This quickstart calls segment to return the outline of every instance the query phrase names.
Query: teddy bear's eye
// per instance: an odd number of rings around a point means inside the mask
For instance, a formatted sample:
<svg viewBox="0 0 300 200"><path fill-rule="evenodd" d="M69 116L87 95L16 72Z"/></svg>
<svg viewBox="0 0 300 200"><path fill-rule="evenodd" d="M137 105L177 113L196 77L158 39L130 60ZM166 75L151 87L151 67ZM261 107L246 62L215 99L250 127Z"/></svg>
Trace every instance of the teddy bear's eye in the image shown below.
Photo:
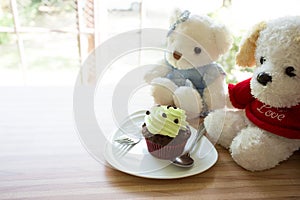
<svg viewBox="0 0 300 200"><path fill-rule="evenodd" d="M287 68L286 66L285 72L289 77L293 77L297 75L293 72L295 71L294 67L290 66L288 66Z"/></svg>
<svg viewBox="0 0 300 200"><path fill-rule="evenodd" d="M201 52L201 48L200 47L196 47L195 46L194 51L196 54L200 54Z"/></svg>
<svg viewBox="0 0 300 200"><path fill-rule="evenodd" d="M260 63L262 64L266 61L265 57L261 56L263 57L260 57Z"/></svg>

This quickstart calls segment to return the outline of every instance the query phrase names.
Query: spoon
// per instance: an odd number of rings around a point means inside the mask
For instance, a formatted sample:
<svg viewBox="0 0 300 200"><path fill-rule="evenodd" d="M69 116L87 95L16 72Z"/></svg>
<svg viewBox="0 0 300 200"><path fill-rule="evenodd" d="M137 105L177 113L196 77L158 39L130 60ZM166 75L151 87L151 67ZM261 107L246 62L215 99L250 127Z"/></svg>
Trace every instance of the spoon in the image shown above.
<svg viewBox="0 0 300 200"><path fill-rule="evenodd" d="M173 164L179 167L186 167L184 168L192 167L194 163L193 157L192 159L189 153L193 151L196 145L200 140L204 134L206 130L204 126L204 123L202 123L197 131L197 133L196 138L195 138L187 151L185 151L185 153L177 157L173 160L172 159L172 164Z"/></svg>

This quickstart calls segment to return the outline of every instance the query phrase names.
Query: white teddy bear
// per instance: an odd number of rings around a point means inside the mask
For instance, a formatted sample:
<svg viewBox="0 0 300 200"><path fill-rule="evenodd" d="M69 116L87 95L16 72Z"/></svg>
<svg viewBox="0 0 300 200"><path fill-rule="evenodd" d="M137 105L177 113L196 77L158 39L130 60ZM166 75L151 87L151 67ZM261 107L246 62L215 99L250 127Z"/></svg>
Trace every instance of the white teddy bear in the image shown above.
<svg viewBox="0 0 300 200"><path fill-rule="evenodd" d="M300 146L300 16L295 17L285 17L272 20L268 22L258 23L242 43L236 59L238 66L257 66L251 78L234 85L230 84L228 87L229 97L232 105L239 110L222 109L212 112L206 117L204 122L210 139L229 149L233 158L239 165L248 170L252 171L265 170L274 167L284 160L288 159Z"/></svg>
<svg viewBox="0 0 300 200"><path fill-rule="evenodd" d="M145 80L152 85L152 96L154 97L155 103L163 105L174 105L185 110L189 118L195 118L201 115L205 116L210 110L214 110L225 106L225 73L220 65L214 62L229 49L232 43L232 38L229 31L224 25L218 24L210 18L206 16L190 15L190 11L185 11L178 17L176 21L171 27L167 37L167 50L163 63L145 75Z"/></svg>

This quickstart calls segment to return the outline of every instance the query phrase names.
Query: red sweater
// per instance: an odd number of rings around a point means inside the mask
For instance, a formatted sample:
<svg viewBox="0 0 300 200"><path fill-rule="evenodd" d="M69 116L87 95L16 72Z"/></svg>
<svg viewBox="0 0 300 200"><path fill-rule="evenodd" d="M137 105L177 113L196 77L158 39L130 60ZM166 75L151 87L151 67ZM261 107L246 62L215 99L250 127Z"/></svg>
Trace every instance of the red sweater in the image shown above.
<svg viewBox="0 0 300 200"><path fill-rule="evenodd" d="M240 109L245 109L246 115L248 119L260 128L275 134L281 136L292 139L300 139L300 104L289 108L275 108L265 104L261 102L255 98L251 95L250 82L250 78L235 85L231 84L228 85L230 99L233 106Z"/></svg>

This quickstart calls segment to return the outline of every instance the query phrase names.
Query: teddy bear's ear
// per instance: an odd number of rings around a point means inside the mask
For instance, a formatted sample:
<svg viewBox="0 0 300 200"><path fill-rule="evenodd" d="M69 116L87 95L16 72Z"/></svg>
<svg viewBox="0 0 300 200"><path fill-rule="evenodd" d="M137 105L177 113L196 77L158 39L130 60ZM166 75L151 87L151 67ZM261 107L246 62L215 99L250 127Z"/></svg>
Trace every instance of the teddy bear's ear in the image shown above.
<svg viewBox="0 0 300 200"><path fill-rule="evenodd" d="M225 53L230 49L233 42L233 40L232 35L230 31L225 25L220 25L219 23L219 25L214 27L214 34L216 41L216 43L218 51L218 55L221 55Z"/></svg>
<svg viewBox="0 0 300 200"><path fill-rule="evenodd" d="M259 36L261 30L262 30L266 27L266 23L265 22L261 22L256 25L255 25L250 33L242 43L241 43L239 51L237 54L236 59L236 64L240 66L249 67L253 66L257 63L255 63L255 58L256 42Z"/></svg>

